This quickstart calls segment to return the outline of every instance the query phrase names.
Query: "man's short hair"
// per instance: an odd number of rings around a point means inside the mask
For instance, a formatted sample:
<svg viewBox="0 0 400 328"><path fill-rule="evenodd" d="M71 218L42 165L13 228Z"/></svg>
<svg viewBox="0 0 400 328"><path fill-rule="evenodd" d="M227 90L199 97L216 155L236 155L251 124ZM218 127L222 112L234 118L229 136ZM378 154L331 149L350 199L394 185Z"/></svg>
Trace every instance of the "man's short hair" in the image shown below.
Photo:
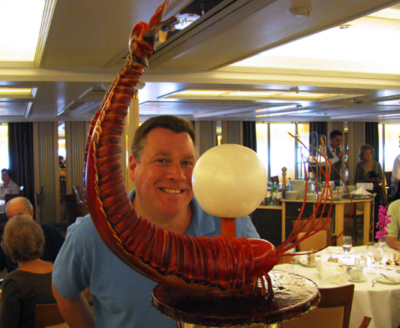
<svg viewBox="0 0 400 328"><path fill-rule="evenodd" d="M160 116L153 117L147 120L136 130L131 149L131 153L136 160L140 162L142 152L145 145L146 137L148 133L152 130L156 128L162 128L170 130L176 133L180 133L187 132L190 136L192 140L194 145L196 145L195 140L195 133L191 122L185 119L179 117L168 115L162 115Z"/></svg>
<svg viewBox="0 0 400 328"><path fill-rule="evenodd" d="M44 248L45 240L44 234L42 228L28 215L17 215L7 222L4 229L3 240L1 245L5 253L15 262L22 262L34 260L39 258L42 256Z"/></svg>
<svg viewBox="0 0 400 328"><path fill-rule="evenodd" d="M9 169L4 168L0 171L2 172L0 173L7 172L7 174L11 180L13 178L13 174L11 170Z"/></svg>
<svg viewBox="0 0 400 328"><path fill-rule="evenodd" d="M332 132L331 130L330 137L329 135L330 139L333 139L337 136L343 136L343 133L341 131L337 130L333 130Z"/></svg>
<svg viewBox="0 0 400 328"><path fill-rule="evenodd" d="M8 207L13 204L18 203L20 203L28 214L33 208L32 204L31 203L27 198L20 196L21 197L17 197L13 198L6 203L5 210L6 216L8 213Z"/></svg>

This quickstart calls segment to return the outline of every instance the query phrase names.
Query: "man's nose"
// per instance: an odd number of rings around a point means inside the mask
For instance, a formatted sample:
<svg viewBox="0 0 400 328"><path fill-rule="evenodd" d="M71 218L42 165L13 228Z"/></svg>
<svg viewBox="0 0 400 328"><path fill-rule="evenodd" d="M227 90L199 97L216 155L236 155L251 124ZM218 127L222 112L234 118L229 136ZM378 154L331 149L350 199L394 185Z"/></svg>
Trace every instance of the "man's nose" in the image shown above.
<svg viewBox="0 0 400 328"><path fill-rule="evenodd" d="M181 181L185 179L186 178L183 170L180 164L181 163L173 163L169 166L168 170L167 175L168 178L172 178L178 181Z"/></svg>

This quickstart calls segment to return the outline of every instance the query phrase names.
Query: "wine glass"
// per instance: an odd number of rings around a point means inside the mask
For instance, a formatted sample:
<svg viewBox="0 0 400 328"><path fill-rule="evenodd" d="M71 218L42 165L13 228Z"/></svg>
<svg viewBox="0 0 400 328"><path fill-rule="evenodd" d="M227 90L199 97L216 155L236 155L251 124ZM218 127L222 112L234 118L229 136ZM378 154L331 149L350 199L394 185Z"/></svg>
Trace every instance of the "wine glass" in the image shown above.
<svg viewBox="0 0 400 328"><path fill-rule="evenodd" d="M345 258L349 258L348 255L351 250L352 246L352 237L350 236L343 236L343 249L345 253Z"/></svg>
<svg viewBox="0 0 400 328"><path fill-rule="evenodd" d="M377 267L379 267L383 258L384 252L383 247L377 243L376 243L374 247L374 251L373 255L375 263L377 263Z"/></svg>
<svg viewBox="0 0 400 328"><path fill-rule="evenodd" d="M374 256L374 244L373 242L369 242L366 249L366 254L367 258L370 258L370 265L372 265L372 260Z"/></svg>

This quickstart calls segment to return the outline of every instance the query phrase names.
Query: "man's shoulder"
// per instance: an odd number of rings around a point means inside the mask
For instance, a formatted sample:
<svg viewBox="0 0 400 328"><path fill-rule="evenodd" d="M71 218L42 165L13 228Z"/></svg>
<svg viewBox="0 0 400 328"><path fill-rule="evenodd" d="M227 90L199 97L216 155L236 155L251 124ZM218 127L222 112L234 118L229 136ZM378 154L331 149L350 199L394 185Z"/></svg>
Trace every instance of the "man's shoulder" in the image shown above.
<svg viewBox="0 0 400 328"><path fill-rule="evenodd" d="M392 202L390 204L388 208L387 213L387 214L392 216L388 219L392 221L395 220L400 221L400 199Z"/></svg>
<svg viewBox="0 0 400 328"><path fill-rule="evenodd" d="M83 236L88 238L89 239L94 238L98 235L96 231L96 229L91 218L89 214L84 217L81 217L77 218L76 222L68 227L67 232L67 236L72 235L79 236L83 235Z"/></svg>

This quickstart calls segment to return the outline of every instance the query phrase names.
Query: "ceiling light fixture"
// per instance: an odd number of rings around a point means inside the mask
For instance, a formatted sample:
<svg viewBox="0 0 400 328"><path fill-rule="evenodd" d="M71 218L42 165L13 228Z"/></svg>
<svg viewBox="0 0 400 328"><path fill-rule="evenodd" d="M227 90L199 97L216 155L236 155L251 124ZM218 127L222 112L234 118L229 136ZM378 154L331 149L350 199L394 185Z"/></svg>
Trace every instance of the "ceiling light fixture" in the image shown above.
<svg viewBox="0 0 400 328"><path fill-rule="evenodd" d="M393 8L388 8L381 10L371 14L366 17L390 19L400 20L400 10Z"/></svg>
<svg viewBox="0 0 400 328"><path fill-rule="evenodd" d="M270 111L275 111L279 110L290 109L300 108L303 106L299 104L290 104L292 105L279 106L273 107L269 107L261 109L256 110L255 112L258 113Z"/></svg>
<svg viewBox="0 0 400 328"><path fill-rule="evenodd" d="M0 46L0 61L15 62L33 62L35 57L36 49L39 38L39 34L41 26L43 12L46 0L35 0L37 1L27 0L12 1L6 0L0 0L0 6L2 13L0 24L0 40L2 40Z"/></svg>
<svg viewBox="0 0 400 328"><path fill-rule="evenodd" d="M349 98L362 96L358 94L344 94L328 93L306 92L301 92L297 86L287 91L277 90L211 90L189 89L181 90L164 95L159 98L204 100L241 100L258 101L269 100L296 101L325 101Z"/></svg>
<svg viewBox="0 0 400 328"><path fill-rule="evenodd" d="M37 88L1 88L0 86L0 98L34 98Z"/></svg>
<svg viewBox="0 0 400 328"><path fill-rule="evenodd" d="M282 112L259 115L256 115L256 118L265 117L282 116L293 114L301 114L312 111L310 110L299 110L301 111L296 111Z"/></svg>

